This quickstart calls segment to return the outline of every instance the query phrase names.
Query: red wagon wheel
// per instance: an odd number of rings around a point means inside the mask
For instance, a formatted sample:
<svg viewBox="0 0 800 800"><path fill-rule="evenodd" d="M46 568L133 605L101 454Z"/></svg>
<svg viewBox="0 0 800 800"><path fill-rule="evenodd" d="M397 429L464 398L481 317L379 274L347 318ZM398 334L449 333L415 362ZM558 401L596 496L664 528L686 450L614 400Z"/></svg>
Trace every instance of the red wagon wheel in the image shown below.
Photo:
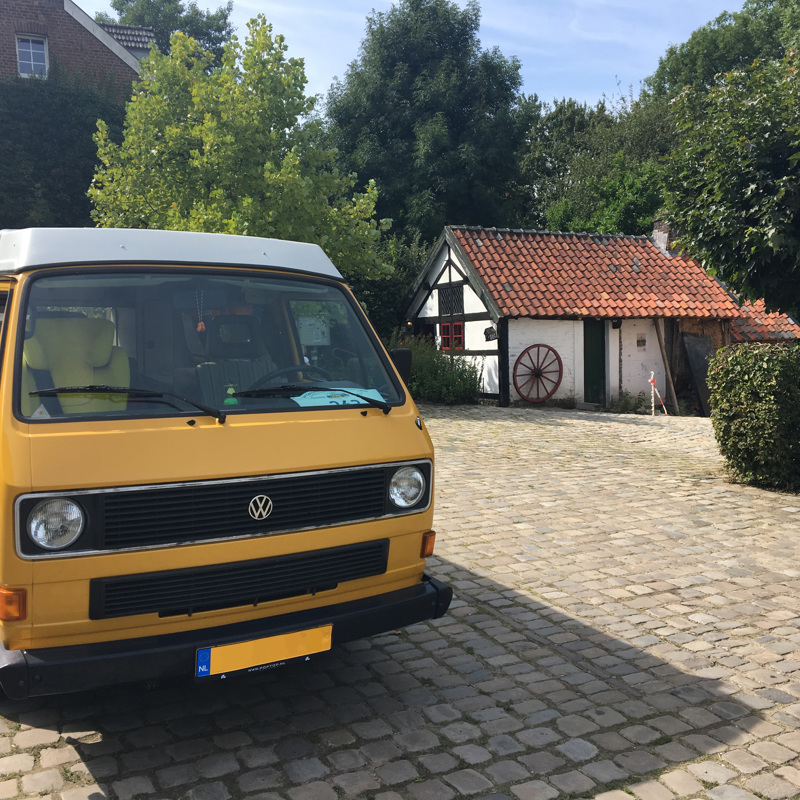
<svg viewBox="0 0 800 800"><path fill-rule="evenodd" d="M521 397L531 402L542 402L550 398L556 391L561 383L563 372L563 366L561 358L555 349L548 345L542 344L535 344L525 349L516 360L513 371L513 382L516 390Z"/></svg>

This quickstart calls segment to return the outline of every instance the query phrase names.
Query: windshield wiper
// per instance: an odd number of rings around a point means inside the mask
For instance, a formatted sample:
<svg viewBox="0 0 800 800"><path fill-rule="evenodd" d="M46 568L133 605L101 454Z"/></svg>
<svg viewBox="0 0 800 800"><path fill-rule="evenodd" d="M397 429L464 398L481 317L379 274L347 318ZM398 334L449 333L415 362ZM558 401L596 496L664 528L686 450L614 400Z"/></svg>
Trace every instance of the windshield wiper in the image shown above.
<svg viewBox="0 0 800 800"><path fill-rule="evenodd" d="M240 391L233 393L232 397L263 397L289 395L300 392L318 391L323 392L344 392L357 398L374 407L381 409L385 415L389 414L392 408L389 403L363 395L345 388L320 386L304 384L288 384L275 387L265 387Z"/></svg>
<svg viewBox="0 0 800 800"><path fill-rule="evenodd" d="M76 386L56 387L36 390L29 393L30 396L54 396L60 394L126 394L132 397L145 399L150 398L173 398L181 401L217 419L220 424L224 424L227 415L221 411L173 393L130 387L124 387L105 385L85 385L83 386Z"/></svg>

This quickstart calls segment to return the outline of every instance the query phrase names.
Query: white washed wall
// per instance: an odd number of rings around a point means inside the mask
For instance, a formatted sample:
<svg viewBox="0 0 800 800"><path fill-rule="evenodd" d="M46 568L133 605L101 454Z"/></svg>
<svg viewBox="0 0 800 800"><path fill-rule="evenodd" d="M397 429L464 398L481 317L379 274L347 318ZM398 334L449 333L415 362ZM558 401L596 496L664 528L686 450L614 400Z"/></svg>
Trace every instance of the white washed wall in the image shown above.
<svg viewBox="0 0 800 800"><path fill-rule="evenodd" d="M666 398L666 386L664 366L656 331L654 325L658 323L653 320L629 320L625 319L620 330L610 331L611 335L609 343L610 359L614 372L611 382L612 397L616 399L619 395L619 378L621 361L622 389L634 395L644 390L648 403L650 396L650 376L653 371L657 387L662 396ZM620 356L619 337L622 333L622 351Z"/></svg>
<svg viewBox="0 0 800 800"><path fill-rule="evenodd" d="M485 313L487 310L481 300L469 284L464 286L464 308L465 314L481 313Z"/></svg>
<svg viewBox="0 0 800 800"><path fill-rule="evenodd" d="M563 367L562 381L552 399L561 399L574 398L579 402L583 400L583 327L581 321L513 319L509 321L509 367L510 397L512 401L521 399L513 386L513 369L519 355L528 347L535 344L544 344L553 347L559 354Z"/></svg>

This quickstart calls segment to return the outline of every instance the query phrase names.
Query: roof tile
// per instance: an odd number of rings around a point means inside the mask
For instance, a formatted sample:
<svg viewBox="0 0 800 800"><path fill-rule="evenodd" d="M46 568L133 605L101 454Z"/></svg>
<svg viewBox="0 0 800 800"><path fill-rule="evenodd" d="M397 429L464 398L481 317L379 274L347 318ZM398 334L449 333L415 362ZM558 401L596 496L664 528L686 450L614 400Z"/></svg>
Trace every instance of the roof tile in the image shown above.
<svg viewBox="0 0 800 800"><path fill-rule="evenodd" d="M753 303L743 303L740 309L740 316L731 322L731 333L733 341L738 343L750 341L771 341L800 339L800 327L793 318L779 312L767 312L763 299Z"/></svg>
<svg viewBox="0 0 800 800"><path fill-rule="evenodd" d="M705 273L698 263L684 258L664 255L648 237L599 235L458 227L451 227L451 232L490 290L502 313L517 316L589 316L603 318L647 317L655 315L667 317L740 318L739 306L719 283ZM511 290L503 287L513 282Z"/></svg>

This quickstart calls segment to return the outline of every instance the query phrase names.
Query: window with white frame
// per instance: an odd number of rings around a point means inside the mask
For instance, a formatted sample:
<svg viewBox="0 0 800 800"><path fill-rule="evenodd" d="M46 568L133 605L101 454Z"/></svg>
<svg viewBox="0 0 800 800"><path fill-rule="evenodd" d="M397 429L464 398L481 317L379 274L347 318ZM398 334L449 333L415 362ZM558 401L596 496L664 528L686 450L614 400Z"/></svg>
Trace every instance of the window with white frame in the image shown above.
<svg viewBox="0 0 800 800"><path fill-rule="evenodd" d="M16 37L19 75L23 77L39 76L46 77L48 64L46 37L19 35Z"/></svg>

